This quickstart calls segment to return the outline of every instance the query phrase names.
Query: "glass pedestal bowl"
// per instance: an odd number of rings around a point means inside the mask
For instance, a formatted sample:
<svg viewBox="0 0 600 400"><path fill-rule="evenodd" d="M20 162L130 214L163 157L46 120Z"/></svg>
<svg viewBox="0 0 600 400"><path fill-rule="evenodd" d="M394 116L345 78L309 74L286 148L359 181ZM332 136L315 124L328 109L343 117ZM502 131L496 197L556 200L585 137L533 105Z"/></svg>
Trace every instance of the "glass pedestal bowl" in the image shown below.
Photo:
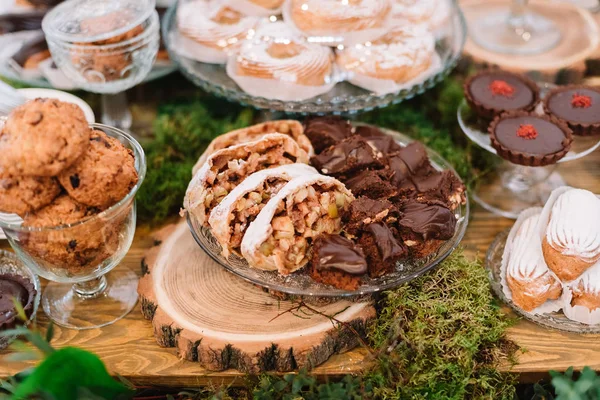
<svg viewBox="0 0 600 400"><path fill-rule="evenodd" d="M45 312L56 324L73 329L90 329L110 324L122 318L133 308L137 301L137 274L127 269L121 268L108 274L119 264L129 250L135 233L136 220L135 196L145 176L146 166L143 150L137 141L127 133L101 124L90 124L93 129L100 130L119 141L134 153L138 182L121 201L107 209L86 219L67 225L48 227L36 227L24 226L20 223L12 224L0 219L0 225L12 247L23 262L37 274L49 280L42 297L42 305Z"/></svg>
<svg viewBox="0 0 600 400"><path fill-rule="evenodd" d="M474 200L488 211L507 218L516 219L523 210L536 206L543 206L552 191L556 188L567 184L565 180L556 170L559 164L575 161L588 155L600 146L600 136L575 136L571 149L567 155L555 164L543 167L533 167L517 165L512 163L497 156L496 168L481 179L477 187L471 193ZM473 114L464 99L458 109L457 116L460 127L466 136L481 148L490 153L497 155L496 150L492 147L489 135L482 125ZM549 84L540 84L542 96L554 86ZM536 111L542 114L541 103Z"/></svg>

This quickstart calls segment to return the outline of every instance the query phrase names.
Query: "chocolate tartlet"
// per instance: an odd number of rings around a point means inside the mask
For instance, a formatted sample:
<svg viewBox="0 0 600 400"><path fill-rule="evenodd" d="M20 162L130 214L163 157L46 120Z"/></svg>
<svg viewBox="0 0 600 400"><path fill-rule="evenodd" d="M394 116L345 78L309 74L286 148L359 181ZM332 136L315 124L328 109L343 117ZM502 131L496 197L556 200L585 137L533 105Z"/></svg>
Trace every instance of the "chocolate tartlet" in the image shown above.
<svg viewBox="0 0 600 400"><path fill-rule="evenodd" d="M566 123L572 130L575 135L579 135L586 136L600 133L600 88L572 85L557 88L548 93L543 102L545 112L552 115L562 122Z"/></svg>
<svg viewBox="0 0 600 400"><path fill-rule="evenodd" d="M16 274L0 274L0 330L5 330L14 328L18 322L18 315L13 301L16 299L23 307L28 318L33 310L33 305L36 292L33 283L24 277Z"/></svg>
<svg viewBox="0 0 600 400"><path fill-rule="evenodd" d="M359 286L361 282L361 276L367 272L367 263L364 252L350 240L340 235L325 234L318 237L314 243L312 256L309 271L312 278L316 281L333 286L340 289L349 290L356 290Z"/></svg>
<svg viewBox="0 0 600 400"><path fill-rule="evenodd" d="M504 112L511 111L532 111L540 100L539 89L536 83L524 76L502 71L483 71L468 78L464 84L464 92L466 100L470 107L479 117L489 120Z"/></svg>
<svg viewBox="0 0 600 400"><path fill-rule="evenodd" d="M568 153L573 139L571 129L565 124L551 116L525 112L512 112L496 117L490 125L489 130L492 147L496 150L499 156L515 164L527 166L543 166L553 164L560 160Z"/></svg>

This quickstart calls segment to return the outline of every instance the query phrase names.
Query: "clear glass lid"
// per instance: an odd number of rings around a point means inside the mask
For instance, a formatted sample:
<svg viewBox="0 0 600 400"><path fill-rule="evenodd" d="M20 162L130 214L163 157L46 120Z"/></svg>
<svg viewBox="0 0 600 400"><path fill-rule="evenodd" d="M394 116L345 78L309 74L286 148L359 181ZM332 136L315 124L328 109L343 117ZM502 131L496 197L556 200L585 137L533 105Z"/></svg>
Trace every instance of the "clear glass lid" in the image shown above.
<svg viewBox="0 0 600 400"><path fill-rule="evenodd" d="M47 13L42 22L42 28L48 38L71 43L88 43L106 40L125 33L139 25L149 18L155 7L155 0L69 0L60 4Z"/></svg>

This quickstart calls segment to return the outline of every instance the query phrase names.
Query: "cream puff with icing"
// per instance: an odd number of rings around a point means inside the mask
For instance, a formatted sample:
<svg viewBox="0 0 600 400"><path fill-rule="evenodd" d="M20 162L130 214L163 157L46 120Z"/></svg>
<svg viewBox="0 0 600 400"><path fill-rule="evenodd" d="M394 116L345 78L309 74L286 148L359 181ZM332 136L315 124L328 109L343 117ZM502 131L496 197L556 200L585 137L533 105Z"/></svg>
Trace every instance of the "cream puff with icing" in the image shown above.
<svg viewBox="0 0 600 400"><path fill-rule="evenodd" d="M389 28L392 6L391 0L287 0L283 8L284 19L313 41L335 46L342 44L354 44L376 39L384 34Z"/></svg>
<svg viewBox="0 0 600 400"><path fill-rule="evenodd" d="M435 51L435 39L431 33L420 27L407 27L403 28L395 28L384 36L372 42L348 47L337 52L336 64L345 72L350 82L356 85L381 94L398 90L394 85L402 85L417 78L428 71L437 58ZM378 82L372 80L392 81L393 84Z"/></svg>
<svg viewBox="0 0 600 400"><path fill-rule="evenodd" d="M562 293L562 284L549 269L544 260L539 244L540 240L537 234L537 228L541 210L526 218L516 227L517 231L511 241L506 246L510 246L510 250L506 273L506 280L511 292L513 302L522 309L529 312L544 304L546 301L558 299Z"/></svg>
<svg viewBox="0 0 600 400"><path fill-rule="evenodd" d="M430 30L436 30L443 26L448 21L450 13L450 0L393 0L392 13L392 19L394 26L408 26L421 25Z"/></svg>
<svg viewBox="0 0 600 400"><path fill-rule="evenodd" d="M600 199L591 192L580 189L569 189L558 196L555 202L551 205L549 221L542 239L542 248L545 260L551 270L563 281L571 281L577 278L600 259Z"/></svg>
<svg viewBox="0 0 600 400"><path fill-rule="evenodd" d="M228 55L240 45L242 41L252 36L255 28L258 23L258 18L246 16L235 10L217 3L203 0L195 0L190 2L182 3L177 10L177 24L179 35L174 48L185 56L203 62L220 64L226 62Z"/></svg>
<svg viewBox="0 0 600 400"><path fill-rule="evenodd" d="M225 4L239 12L251 16L259 16L259 17L279 14L284 0L226 0Z"/></svg>

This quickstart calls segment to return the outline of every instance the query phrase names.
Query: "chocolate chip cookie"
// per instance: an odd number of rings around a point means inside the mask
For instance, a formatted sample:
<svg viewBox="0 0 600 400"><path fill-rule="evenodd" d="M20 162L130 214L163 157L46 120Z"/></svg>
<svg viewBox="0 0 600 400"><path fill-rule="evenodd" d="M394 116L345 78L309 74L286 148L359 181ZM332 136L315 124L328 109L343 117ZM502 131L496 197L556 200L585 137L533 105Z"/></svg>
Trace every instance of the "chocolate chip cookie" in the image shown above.
<svg viewBox="0 0 600 400"><path fill-rule="evenodd" d="M94 218L99 210L84 205L66 195L62 195L49 205L35 212L25 216L23 225L30 227L54 227L69 224L74 225L56 230L44 230L28 232L22 239L23 245L31 255L38 258L37 262L44 264L44 268L52 271L61 276L70 276L89 273L91 268L98 268L101 263L115 253L119 246L119 232L123 219L116 219L114 223L108 223L104 219Z"/></svg>
<svg viewBox="0 0 600 400"><path fill-rule="evenodd" d="M56 178L50 177L31 177L27 176L21 177L15 177L8 176L4 177L0 177L0 211L7 213L15 213L21 216L36 210L49 204L60 194L61 188Z"/></svg>
<svg viewBox="0 0 600 400"><path fill-rule="evenodd" d="M125 197L135 185L138 179L133 152L125 147L116 139L108 136L103 131L95 130L90 135L90 144L82 157L70 167L63 171L58 177L59 181L71 197L84 204L102 209L108 208Z"/></svg>
<svg viewBox="0 0 600 400"><path fill-rule="evenodd" d="M89 145L90 130L83 111L77 106L71 103L63 102L53 99L36 99L14 109L10 114L0 134L0 173L4 175L21 176L25 175L38 176L55 176L75 162L83 153Z"/></svg>

